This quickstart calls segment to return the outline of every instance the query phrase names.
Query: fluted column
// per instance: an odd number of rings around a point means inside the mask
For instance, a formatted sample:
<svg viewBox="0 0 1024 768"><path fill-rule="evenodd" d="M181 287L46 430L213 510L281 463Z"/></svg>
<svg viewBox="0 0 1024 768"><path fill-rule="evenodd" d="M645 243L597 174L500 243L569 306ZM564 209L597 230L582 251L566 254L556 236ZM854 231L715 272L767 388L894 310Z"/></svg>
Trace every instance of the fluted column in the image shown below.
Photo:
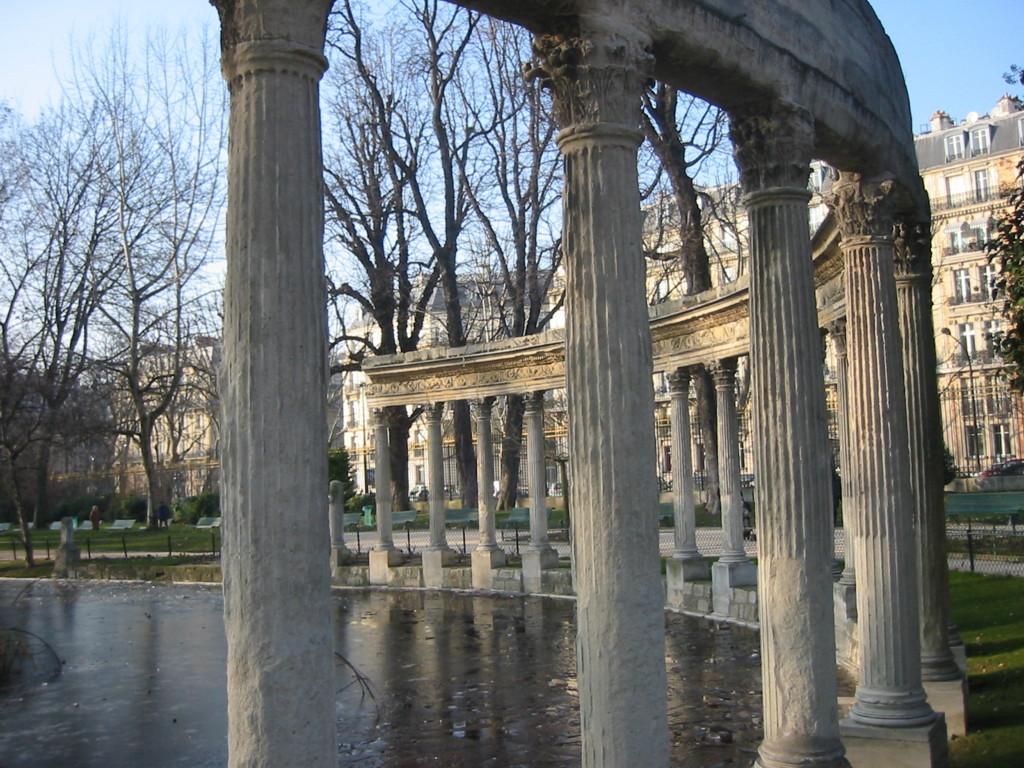
<svg viewBox="0 0 1024 768"><path fill-rule="evenodd" d="M689 406L690 373L684 369L678 369L669 375L671 447L673 488L674 492L674 545L673 560L704 560L697 547L696 538L691 429Z"/></svg>
<svg viewBox="0 0 1024 768"><path fill-rule="evenodd" d="M443 402L428 406L424 411L427 429L428 498L430 542L426 549L436 551L448 550L445 529L445 505L443 451L443 440L441 420L444 408Z"/></svg>
<svg viewBox="0 0 1024 768"><path fill-rule="evenodd" d="M544 446L544 417L543 392L537 392L526 399L525 415L527 438L527 463L530 500L530 550L539 551L551 549L548 534L548 514L546 500L546 482Z"/></svg>
<svg viewBox="0 0 1024 768"><path fill-rule="evenodd" d="M565 159L564 238L566 277L566 379L572 473L571 500L577 610L577 659L583 767L637 765L655 768L669 765L663 603L659 564L656 485L650 479L656 456L653 418L652 349L647 316L637 170L641 89L650 71L650 57L644 49L645 41L625 38L620 30L588 34L585 18L580 38L557 36L537 38L534 49L543 62L533 72L553 88L556 116L562 128L557 141Z"/></svg>
<svg viewBox="0 0 1024 768"><path fill-rule="evenodd" d="M378 537L376 551L385 552L395 550L393 535L392 514L391 471L388 426L384 409L374 409L371 420L375 438L375 493Z"/></svg>
<svg viewBox="0 0 1024 768"><path fill-rule="evenodd" d="M755 493L758 522L758 572L765 730L757 764L766 768L801 766L847 766L836 717L836 687L832 594L832 520L823 371L821 363L807 207L809 164L814 138L811 117L799 108L780 105L745 115L733 115L731 130L749 221L750 243L750 356L757 481Z"/></svg>
<svg viewBox="0 0 1024 768"><path fill-rule="evenodd" d="M744 563L750 561L745 552L743 536L743 512L740 475L739 436L736 402L736 375L737 365L734 357L709 366L715 383L717 411L718 457L723 539L723 549L720 562Z"/></svg>
<svg viewBox="0 0 1024 768"><path fill-rule="evenodd" d="M493 491L494 475L492 432L492 414L493 398L483 398L472 403L476 422L478 501L479 539L477 550L486 551L497 550L494 495Z"/></svg>
<svg viewBox="0 0 1024 768"><path fill-rule="evenodd" d="M352 554L345 544L344 525L344 504L343 485L339 480L330 481L328 498L329 514L329 526L331 541L331 557L332 569L338 565L348 561Z"/></svg>
<svg viewBox="0 0 1024 768"><path fill-rule="evenodd" d="M856 495L853 491L853 479L849 470L849 411L847 377L847 354L846 319L840 319L828 325L827 330L832 339L835 353L835 370L837 389L837 410L836 419L839 442L839 460L842 483L842 503L845 552L844 557L844 568L839 580L840 585L852 587L856 585L853 524L857 517L855 509Z"/></svg>
<svg viewBox="0 0 1024 768"><path fill-rule="evenodd" d="M322 180L317 84L327 64L322 52L329 0L305 0L267 5L243 0L216 0L222 27L222 70L230 92L226 282L224 302L224 358L219 379L224 418L222 447L224 612L227 644L229 766L336 766L333 646L329 592L330 581L326 449L326 319L324 310Z"/></svg>
<svg viewBox="0 0 1024 768"><path fill-rule="evenodd" d="M909 434L910 481L916 527L916 547L919 566L919 602L921 614L921 650L922 678L926 681L954 681L962 678L949 644L948 564L946 550L941 409L935 372L937 367L931 297L930 222L913 223L904 219L899 222L895 267Z"/></svg>
<svg viewBox="0 0 1024 768"><path fill-rule="evenodd" d="M890 181L867 181L854 174L843 173L829 200L840 227L845 265L848 335L848 382L850 413L850 473L856 498L855 545L860 666L855 703L849 716L854 723L877 726L913 726L930 724L936 719L921 686L917 559L913 526L905 392L893 262L893 201L895 184Z"/></svg>

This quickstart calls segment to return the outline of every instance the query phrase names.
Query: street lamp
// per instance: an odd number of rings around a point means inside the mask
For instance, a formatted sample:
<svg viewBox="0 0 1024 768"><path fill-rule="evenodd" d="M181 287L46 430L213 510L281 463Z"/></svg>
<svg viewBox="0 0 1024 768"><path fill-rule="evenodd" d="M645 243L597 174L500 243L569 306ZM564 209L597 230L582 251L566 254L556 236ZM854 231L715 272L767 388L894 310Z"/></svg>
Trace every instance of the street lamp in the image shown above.
<svg viewBox="0 0 1024 768"><path fill-rule="evenodd" d="M980 426L978 417L975 386L975 379L971 354L963 340L953 335L949 327L941 327L940 333L950 338L959 344L963 351L966 359L969 371L969 392L971 407L971 416L973 423L973 439L974 445L969 447L973 454L975 469L975 473L980 472L980 455L977 446Z"/></svg>

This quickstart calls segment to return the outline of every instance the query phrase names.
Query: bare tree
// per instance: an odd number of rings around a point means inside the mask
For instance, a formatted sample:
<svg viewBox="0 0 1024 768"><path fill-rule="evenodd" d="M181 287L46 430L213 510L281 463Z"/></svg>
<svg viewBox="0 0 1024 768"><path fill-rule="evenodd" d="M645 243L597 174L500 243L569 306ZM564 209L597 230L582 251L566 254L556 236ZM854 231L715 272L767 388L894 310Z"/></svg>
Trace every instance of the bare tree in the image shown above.
<svg viewBox="0 0 1024 768"><path fill-rule="evenodd" d="M488 339L527 336L545 329L562 305L564 292L556 289L560 260L560 160L553 140L556 129L547 96L536 82L526 83L520 65L529 55L530 35L520 28L490 18L479 25L481 44L475 48L474 71L480 74L461 87L467 110L479 113L490 128L480 136L479 149L460 166L469 198L483 234L482 257L470 287L483 316L478 335ZM525 403L523 395L509 395L505 405L500 462L499 508L510 508L516 505Z"/></svg>
<svg viewBox="0 0 1024 768"><path fill-rule="evenodd" d="M341 18L340 30L330 37L332 56L339 60L343 93L360 108L355 113L344 104L334 110L339 120L349 124L338 132L359 146L346 148L328 173L328 211L342 244L362 269L361 286L350 280L336 283L335 292L354 301L375 327L374 333L344 331L338 338L356 346L349 357L356 365L367 352L408 351L420 343L435 290L443 297L441 325L448 346L459 347L467 344L458 271L460 244L471 210L465 166L475 140L484 132L474 114L465 110L456 85L480 17L434 0L415 0L401 5L407 15L382 31L368 24L354 2L344 0L335 11ZM475 458L468 405L460 402L453 403L456 456L465 500L476 498ZM407 414L404 408L389 408L395 483L404 485L407 472L402 453L411 423L418 413ZM401 487L397 487L397 504L405 504Z"/></svg>
<svg viewBox="0 0 1024 768"><path fill-rule="evenodd" d="M702 212L702 202L711 204L714 197L700 194L694 178L701 166L720 149L727 136L725 115L715 107L688 95L681 104L678 91L668 84L657 82L643 93L643 127L646 138L668 180L675 211L665 216L659 224L672 226L673 248L649 248L648 257L659 262L664 271L678 270L680 287L686 296L712 288L712 275ZM717 453L717 412L713 382L707 370L702 367L693 371L694 387L698 405L698 418L703 441L709 512L716 512L719 505L719 481ZM659 244L664 245L663 228Z"/></svg>
<svg viewBox="0 0 1024 768"><path fill-rule="evenodd" d="M95 429L96 423L85 418L90 409L69 408L81 391L81 380L91 366L91 324L119 275L119 266L111 257L111 238L114 228L114 207L104 179L111 155L88 117L66 106L43 114L36 125L22 132L17 147L20 169L6 176L20 180L15 187L5 182L10 197L0 230L5 256L0 274L0 292L6 305L0 324L0 362L3 366L2 443L6 459L7 485L12 493L31 561L30 523L39 524L46 505L51 450L60 442L81 438L84 426ZM35 502L31 521L24 504L29 497Z"/></svg>
<svg viewBox="0 0 1024 768"><path fill-rule="evenodd" d="M143 64L136 64L123 37L115 34L101 55L86 53L78 63L74 92L93 107L93 121L109 134L114 158L105 179L114 201L116 248L122 274L103 305L104 365L110 380L121 393L118 431L137 446L147 480L149 526L157 527L154 499L159 495L155 442L159 424L182 391L188 364L186 353L196 336L206 332L201 299L212 288L198 279L215 246L222 202L223 97L217 83L215 50L210 41L191 42L183 32L173 40L155 34L147 37Z"/></svg>

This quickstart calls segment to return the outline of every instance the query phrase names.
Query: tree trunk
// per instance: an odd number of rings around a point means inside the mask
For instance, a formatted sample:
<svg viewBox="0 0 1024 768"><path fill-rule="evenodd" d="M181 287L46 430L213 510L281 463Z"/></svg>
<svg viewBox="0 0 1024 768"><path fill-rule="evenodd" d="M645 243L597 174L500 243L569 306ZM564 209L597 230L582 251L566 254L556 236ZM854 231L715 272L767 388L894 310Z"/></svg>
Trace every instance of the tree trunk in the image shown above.
<svg viewBox="0 0 1024 768"><path fill-rule="evenodd" d="M48 494L49 472L51 450L48 441L41 443L36 471L36 489L33 513L33 527L38 528L44 517L48 506Z"/></svg>
<svg viewBox="0 0 1024 768"><path fill-rule="evenodd" d="M705 368L698 368L694 370L693 380L698 407L697 408L699 427L703 438L705 478L706 510L709 514L718 514L720 505L719 492L720 486L719 475L717 429L717 407L714 383L710 374Z"/></svg>
<svg viewBox="0 0 1024 768"><path fill-rule="evenodd" d="M384 410L389 436L389 458L391 470L391 480L392 508L399 511L410 509L408 469L408 446L410 430L413 420L409 415L405 406L388 406Z"/></svg>
<svg viewBox="0 0 1024 768"><path fill-rule="evenodd" d="M460 496L462 507L472 507L477 505L478 489L476 471L476 454L473 442L472 423L469 405L467 401L462 400L453 402L453 424L456 460L461 489Z"/></svg>
<svg viewBox="0 0 1024 768"><path fill-rule="evenodd" d="M525 398L521 395L508 395L506 401L506 409L503 428L500 462L500 479L498 509L504 510L514 508L518 500L518 488L520 469L523 423L525 408Z"/></svg>

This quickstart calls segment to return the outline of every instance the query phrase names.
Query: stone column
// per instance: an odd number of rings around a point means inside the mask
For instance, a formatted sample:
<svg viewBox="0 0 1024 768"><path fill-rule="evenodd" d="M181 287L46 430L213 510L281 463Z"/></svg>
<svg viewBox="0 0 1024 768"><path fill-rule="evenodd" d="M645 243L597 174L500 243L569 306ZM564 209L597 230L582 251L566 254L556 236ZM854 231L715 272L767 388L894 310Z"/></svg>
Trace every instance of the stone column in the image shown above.
<svg viewBox="0 0 1024 768"><path fill-rule="evenodd" d="M577 652L583 767L641 765L653 768L668 766L667 681L664 657L664 595L660 579L656 485L650 479L655 460L653 364L646 303L637 170L641 89L651 70L645 41L624 38L619 31L587 33L585 18L580 38L554 36L537 38L534 49L544 62L533 71L553 87L556 117L562 127L557 143L565 159L564 236L566 275L566 380L573 483L569 492L573 519L574 582L577 594Z"/></svg>
<svg viewBox="0 0 1024 768"><path fill-rule="evenodd" d="M444 408L443 402L425 407L424 412L427 429L427 442L428 496L430 541L422 554L424 586L435 588L444 587L442 568L456 560L455 552L447 545L445 526L445 502L443 456L443 440L441 420Z"/></svg>
<svg viewBox="0 0 1024 768"><path fill-rule="evenodd" d="M331 559L332 575L337 575L337 568L350 562L352 558L351 550L345 545L344 526L344 507L343 484L338 479L329 483L329 522L331 541Z"/></svg>
<svg viewBox="0 0 1024 768"><path fill-rule="evenodd" d="M471 556L473 583L475 589L489 589L493 587L492 570L505 564L505 553L496 542L495 505L493 490L494 472L492 430L491 425L493 397L487 397L473 402L472 406L476 422L479 541Z"/></svg>
<svg viewBox="0 0 1024 768"><path fill-rule="evenodd" d="M750 238L750 356L757 481L755 491L759 541L758 572L765 729L758 764L764 768L807 766L847 767L836 716L837 693L832 612L832 520L823 369L821 363L807 207L809 166L814 139L811 117L799 108L780 105L732 118L731 132L748 214Z"/></svg>
<svg viewBox="0 0 1024 768"><path fill-rule="evenodd" d="M671 447L673 487L674 535L674 551L671 559L682 561L693 567L683 577L691 579L707 578L707 561L699 552L696 539L691 426L689 404L689 388L691 377L687 370L680 368L669 375Z"/></svg>
<svg viewBox="0 0 1024 768"><path fill-rule="evenodd" d="M721 557L712 567L712 600L715 614L730 616L731 589L756 584L756 566L745 554L743 535L743 512L740 476L738 419L736 405L736 359L724 359L709 367L715 384L717 412L718 457L723 545Z"/></svg>
<svg viewBox="0 0 1024 768"><path fill-rule="evenodd" d="M525 418L527 437L527 455L528 483L530 494L530 544L523 550L522 559L524 590L528 592L542 592L542 570L558 567L558 553L550 545L548 535L548 512L546 498L546 489L543 392L536 392L526 398Z"/></svg>
<svg viewBox="0 0 1024 768"><path fill-rule="evenodd" d="M854 526L859 626L860 666L855 702L843 727L849 747L851 739L869 740L890 738L883 732L931 727L938 722L921 685L917 558L913 528L906 403L893 262L893 201L896 185L891 181L868 181L855 174L843 173L829 200L839 224L845 263L845 290L847 302L850 471L858 518Z"/></svg>
<svg viewBox="0 0 1024 768"><path fill-rule="evenodd" d="M384 585L388 583L388 568L400 564L405 560L402 552L394 545L393 528L390 453L388 423L383 409L375 408L372 413L371 420L375 441L375 493L378 540L377 546L370 552L369 559L371 584Z"/></svg>
<svg viewBox="0 0 1024 768"><path fill-rule="evenodd" d="M329 0L301 0L270 4L239 0L216 0L222 27L222 70L230 92L226 282L224 302L224 358L218 379L224 414L222 448L224 613L227 644L229 766L336 766L336 755L328 525L326 447L326 319L324 311L322 181L317 83L327 65L322 53Z"/></svg>
<svg viewBox="0 0 1024 768"><path fill-rule="evenodd" d="M846 319L841 319L829 324L826 329L832 339L835 356L837 391L837 411L836 418L839 441L839 466L842 483L842 499L844 542L844 568L834 588L837 651L840 661L855 668L859 661L856 597L855 540L853 526L857 518L855 506L857 495L853 490L854 479L850 469L849 446L849 421L847 375Z"/></svg>
<svg viewBox="0 0 1024 768"><path fill-rule="evenodd" d="M949 734L966 735L965 703L967 698L965 680L950 648L949 626L950 621L943 479L943 451L941 411L935 371L937 367L931 297L932 286L930 220L925 216L919 224L904 218L898 221L895 268L909 432L910 481L916 527L916 549L919 566L919 604L921 615L921 650L922 678L932 707L945 713Z"/></svg>

